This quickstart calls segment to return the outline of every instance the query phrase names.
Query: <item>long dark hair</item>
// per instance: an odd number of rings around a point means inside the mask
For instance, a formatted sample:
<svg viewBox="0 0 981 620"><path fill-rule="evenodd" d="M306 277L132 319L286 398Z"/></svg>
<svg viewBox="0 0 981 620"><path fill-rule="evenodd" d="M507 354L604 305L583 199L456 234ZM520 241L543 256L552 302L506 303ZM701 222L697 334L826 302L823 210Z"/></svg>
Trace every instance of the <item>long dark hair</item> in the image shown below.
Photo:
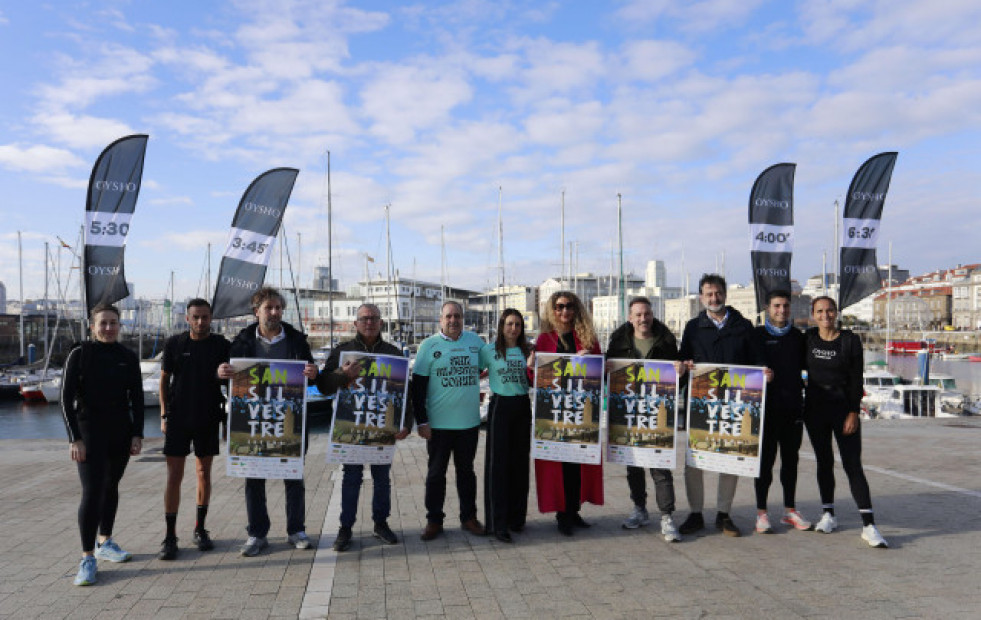
<svg viewBox="0 0 981 620"><path fill-rule="evenodd" d="M504 328L507 318L511 316L517 316L521 323L521 329L517 339L517 345L526 358L530 352L531 347L526 338L523 316L519 311L513 308L507 308L502 313L499 320L497 328L497 335L495 343L495 349L502 359L506 357L507 343L504 333Z"/></svg>

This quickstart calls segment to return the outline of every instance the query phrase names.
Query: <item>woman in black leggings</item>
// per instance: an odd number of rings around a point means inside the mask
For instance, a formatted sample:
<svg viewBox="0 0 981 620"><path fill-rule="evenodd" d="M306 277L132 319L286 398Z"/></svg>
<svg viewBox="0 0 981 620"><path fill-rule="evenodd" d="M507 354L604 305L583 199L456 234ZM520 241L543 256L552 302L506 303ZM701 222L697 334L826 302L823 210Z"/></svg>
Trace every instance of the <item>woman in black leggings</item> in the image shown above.
<svg viewBox="0 0 981 620"><path fill-rule="evenodd" d="M120 549L111 536L119 498L118 486L130 456L139 454L142 447L144 400L139 363L136 355L117 342L120 327L118 310L114 306L100 305L94 308L90 316L93 341L84 343L70 352L63 372L61 402L70 444L70 458L76 463L82 486L82 499L77 513L82 546L82 558L74 584L82 586L96 583L97 558L115 562L125 562L132 558L131 554Z"/></svg>
<svg viewBox="0 0 981 620"><path fill-rule="evenodd" d="M806 338L806 361L808 376L805 398L805 424L817 461L817 478L823 509L822 517L814 528L817 532L830 533L839 527L833 507L835 482L832 437L836 440L843 468L848 478L851 493L857 504L863 523L862 538L872 547L888 547L887 543L875 526L869 488L861 463L860 403L863 395L863 353L861 340L849 330L839 330L837 326L838 311L835 301L828 296L814 298L811 307L812 319L818 327L807 330Z"/></svg>

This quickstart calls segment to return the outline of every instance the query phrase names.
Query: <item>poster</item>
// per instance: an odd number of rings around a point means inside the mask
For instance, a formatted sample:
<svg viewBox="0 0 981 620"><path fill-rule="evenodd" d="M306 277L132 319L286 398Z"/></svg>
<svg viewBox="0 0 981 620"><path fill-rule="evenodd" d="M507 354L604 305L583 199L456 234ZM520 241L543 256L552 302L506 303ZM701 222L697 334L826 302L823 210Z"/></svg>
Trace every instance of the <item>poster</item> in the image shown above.
<svg viewBox="0 0 981 620"><path fill-rule="evenodd" d="M751 477L757 477L759 473L759 452L762 436L766 381L761 367L708 364L697 364L689 374L687 465L705 470Z"/></svg>
<svg viewBox="0 0 981 620"><path fill-rule="evenodd" d="M346 387L338 389L334 402L334 414L330 430L330 443L327 453L327 463L358 464L391 464L395 451L396 435L404 424L404 414L407 397L409 360L404 357L352 351L343 351L339 361L341 368L348 364L361 364L360 375Z"/></svg>
<svg viewBox="0 0 981 620"><path fill-rule="evenodd" d="M608 422L607 459L610 463L648 468L674 469L676 465L676 443L678 383L674 363L670 361L631 359L611 359L606 362L608 392Z"/></svg>
<svg viewBox="0 0 981 620"><path fill-rule="evenodd" d="M229 361L235 372L229 387L228 437L227 442L227 475L237 477L277 479L301 479L303 475L303 442L306 420L306 379L302 373L307 362L300 360L276 360L245 358L234 358Z"/></svg>
<svg viewBox="0 0 981 620"><path fill-rule="evenodd" d="M575 463L598 464L602 461L600 428L604 361L601 355L574 355L537 352L535 360L534 395L533 401L532 456L537 459Z"/></svg>

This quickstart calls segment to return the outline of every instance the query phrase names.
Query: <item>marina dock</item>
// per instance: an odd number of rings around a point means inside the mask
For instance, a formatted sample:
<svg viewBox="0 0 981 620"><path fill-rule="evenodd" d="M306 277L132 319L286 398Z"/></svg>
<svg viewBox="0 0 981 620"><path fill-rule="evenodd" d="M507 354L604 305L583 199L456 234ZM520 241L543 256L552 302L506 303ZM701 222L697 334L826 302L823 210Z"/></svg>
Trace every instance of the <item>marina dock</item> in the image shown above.
<svg viewBox="0 0 981 620"><path fill-rule="evenodd" d="M533 487L528 526L510 545L464 533L457 526L457 505L452 469L448 481L446 535L426 544L418 538L424 524L425 443L415 435L400 443L393 469L392 527L401 540L391 547L371 536L369 475L365 481L352 548L341 555L332 551L340 505L340 468L325 464L326 434L314 435L306 465L307 530L316 548L302 552L286 545L282 483L269 482L270 547L254 559L238 555L245 535L244 480L226 477L223 458L216 459L213 497L207 523L217 548L204 554L191 546L195 483L191 458L185 474L178 531L182 553L173 563L155 559L164 533L162 498L166 473L161 438L148 438L143 455L133 458L123 480L115 539L135 557L128 564L99 563L98 585L82 588L71 585L80 558L76 513L81 488L64 440L0 440L0 618L577 618L977 618L980 607L981 536L981 418L864 421L864 459L879 528L892 548L871 549L859 538L861 523L839 467L836 510L842 529L830 535L793 531L777 524L783 498L776 472L769 498L775 535L754 534L755 504L751 479L740 479L732 514L744 537L729 538L713 529L715 475L707 475L706 516L710 528L675 545L663 542L655 524L633 531L620 528L631 507L623 466L604 465L606 506L585 505L581 514L594 526L567 539L556 531L554 516L537 513ZM799 472L798 509L815 521L820 511L812 458L806 438ZM688 513L681 466L675 472L678 524ZM478 481L478 513L483 520L483 480ZM648 508L656 515L652 481L648 480ZM477 460L477 474L483 473L483 437Z"/></svg>

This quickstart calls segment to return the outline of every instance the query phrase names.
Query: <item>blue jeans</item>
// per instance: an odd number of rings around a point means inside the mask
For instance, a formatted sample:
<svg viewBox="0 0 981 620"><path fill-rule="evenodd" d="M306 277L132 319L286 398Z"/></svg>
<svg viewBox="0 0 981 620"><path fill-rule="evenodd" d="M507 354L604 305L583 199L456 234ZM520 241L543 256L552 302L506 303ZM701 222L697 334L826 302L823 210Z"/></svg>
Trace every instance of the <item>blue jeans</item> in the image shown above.
<svg viewBox="0 0 981 620"><path fill-rule="evenodd" d="M343 470L340 522L341 526L350 528L355 524L360 493L363 477L364 465L353 464L345 464ZM372 518L375 523L387 521L390 514L391 503L390 488L390 475L391 465L370 465L373 484L372 511Z"/></svg>
<svg viewBox="0 0 981 620"><path fill-rule="evenodd" d="M263 538L267 536L270 528L270 521L267 509L265 486L266 479L247 478L245 486L246 505L248 520L248 535ZM305 531L304 519L305 509L305 487L302 479L284 479L287 525L287 534L291 535L301 531Z"/></svg>

